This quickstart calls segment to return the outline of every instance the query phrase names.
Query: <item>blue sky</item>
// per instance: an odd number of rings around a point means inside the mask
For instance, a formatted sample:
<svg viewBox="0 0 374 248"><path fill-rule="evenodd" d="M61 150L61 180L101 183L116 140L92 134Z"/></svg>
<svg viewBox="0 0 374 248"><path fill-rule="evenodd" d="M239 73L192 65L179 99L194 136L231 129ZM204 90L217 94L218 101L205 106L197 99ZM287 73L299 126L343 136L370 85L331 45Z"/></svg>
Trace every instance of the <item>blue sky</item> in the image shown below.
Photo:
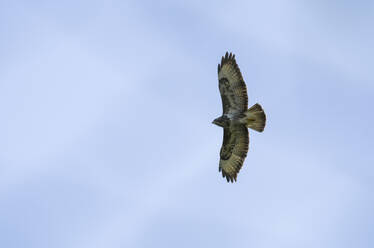
<svg viewBox="0 0 374 248"><path fill-rule="evenodd" d="M369 1L236 1L0 1L0 8L0 178L0 247L66 248L119 247L374 247L373 153L374 140L372 107L374 103L374 34L372 30L374 4ZM219 151L222 140L222 130L210 123L222 112L216 72L217 64L226 51L234 52L247 85L250 104L261 103L267 114L267 125L264 133L250 132L250 149L237 183L228 185L218 172Z"/></svg>

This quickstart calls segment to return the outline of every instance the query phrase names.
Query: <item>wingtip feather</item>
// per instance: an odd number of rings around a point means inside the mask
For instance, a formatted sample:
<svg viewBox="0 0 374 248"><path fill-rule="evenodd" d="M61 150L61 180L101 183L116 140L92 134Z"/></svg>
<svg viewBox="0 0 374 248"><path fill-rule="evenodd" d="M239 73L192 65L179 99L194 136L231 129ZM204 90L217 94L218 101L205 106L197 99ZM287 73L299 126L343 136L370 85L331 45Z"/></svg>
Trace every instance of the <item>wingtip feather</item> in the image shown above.
<svg viewBox="0 0 374 248"><path fill-rule="evenodd" d="M229 54L228 50L223 57L222 55L221 62L218 67L218 71L219 73L223 66L223 65L227 63L231 63L239 73L241 76L240 71L236 62L235 57L235 53L234 55L231 51Z"/></svg>
<svg viewBox="0 0 374 248"><path fill-rule="evenodd" d="M237 181L237 174L235 174L231 175L223 170L221 169L223 168L219 168L219 171L222 171L222 177L226 179L229 184L229 182L233 183Z"/></svg>

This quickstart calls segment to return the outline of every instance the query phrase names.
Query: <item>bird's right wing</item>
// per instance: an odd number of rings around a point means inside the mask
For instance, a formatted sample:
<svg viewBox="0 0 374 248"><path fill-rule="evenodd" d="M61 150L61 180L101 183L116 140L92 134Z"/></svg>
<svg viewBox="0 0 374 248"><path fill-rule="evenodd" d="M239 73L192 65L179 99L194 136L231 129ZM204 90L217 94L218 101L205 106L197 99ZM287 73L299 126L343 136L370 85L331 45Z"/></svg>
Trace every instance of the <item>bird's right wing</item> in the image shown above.
<svg viewBox="0 0 374 248"><path fill-rule="evenodd" d="M224 132L223 143L221 148L220 155L219 171L222 171L222 176L226 178L228 182L230 181L232 182L237 179L237 175L242 167L243 163L248 151L249 143L249 136L247 127L243 125L234 125L230 127L224 128Z"/></svg>

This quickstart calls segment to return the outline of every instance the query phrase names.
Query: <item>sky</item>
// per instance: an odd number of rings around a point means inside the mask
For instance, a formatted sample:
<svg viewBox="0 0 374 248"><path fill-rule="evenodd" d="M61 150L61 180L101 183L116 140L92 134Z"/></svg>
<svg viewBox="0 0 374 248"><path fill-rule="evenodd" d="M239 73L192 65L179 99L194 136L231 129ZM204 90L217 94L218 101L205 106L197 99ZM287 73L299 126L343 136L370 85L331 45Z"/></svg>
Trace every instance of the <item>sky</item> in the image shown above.
<svg viewBox="0 0 374 248"><path fill-rule="evenodd" d="M4 1L0 6L0 247L54 248L243 247L317 247L321 248L374 247L374 158L373 154L374 56L374 3L370 1L195 1ZM250 106L259 102L267 113L267 126L262 134L250 130L250 148L237 182L229 185L218 172L219 152L222 141L222 129L210 123L222 113L217 76L217 65L226 51L234 52L248 89Z"/></svg>

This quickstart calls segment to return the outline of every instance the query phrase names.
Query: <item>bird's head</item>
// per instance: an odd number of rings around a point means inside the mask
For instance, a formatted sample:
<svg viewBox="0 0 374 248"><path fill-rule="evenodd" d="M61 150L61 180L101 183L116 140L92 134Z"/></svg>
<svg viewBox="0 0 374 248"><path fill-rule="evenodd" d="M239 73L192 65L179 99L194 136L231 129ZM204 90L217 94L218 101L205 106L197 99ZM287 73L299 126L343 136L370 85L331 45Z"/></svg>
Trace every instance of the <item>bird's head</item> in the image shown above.
<svg viewBox="0 0 374 248"><path fill-rule="evenodd" d="M221 117L214 119L212 123L218 126L223 127L227 126L228 124L227 122L229 121L225 118L221 116Z"/></svg>

